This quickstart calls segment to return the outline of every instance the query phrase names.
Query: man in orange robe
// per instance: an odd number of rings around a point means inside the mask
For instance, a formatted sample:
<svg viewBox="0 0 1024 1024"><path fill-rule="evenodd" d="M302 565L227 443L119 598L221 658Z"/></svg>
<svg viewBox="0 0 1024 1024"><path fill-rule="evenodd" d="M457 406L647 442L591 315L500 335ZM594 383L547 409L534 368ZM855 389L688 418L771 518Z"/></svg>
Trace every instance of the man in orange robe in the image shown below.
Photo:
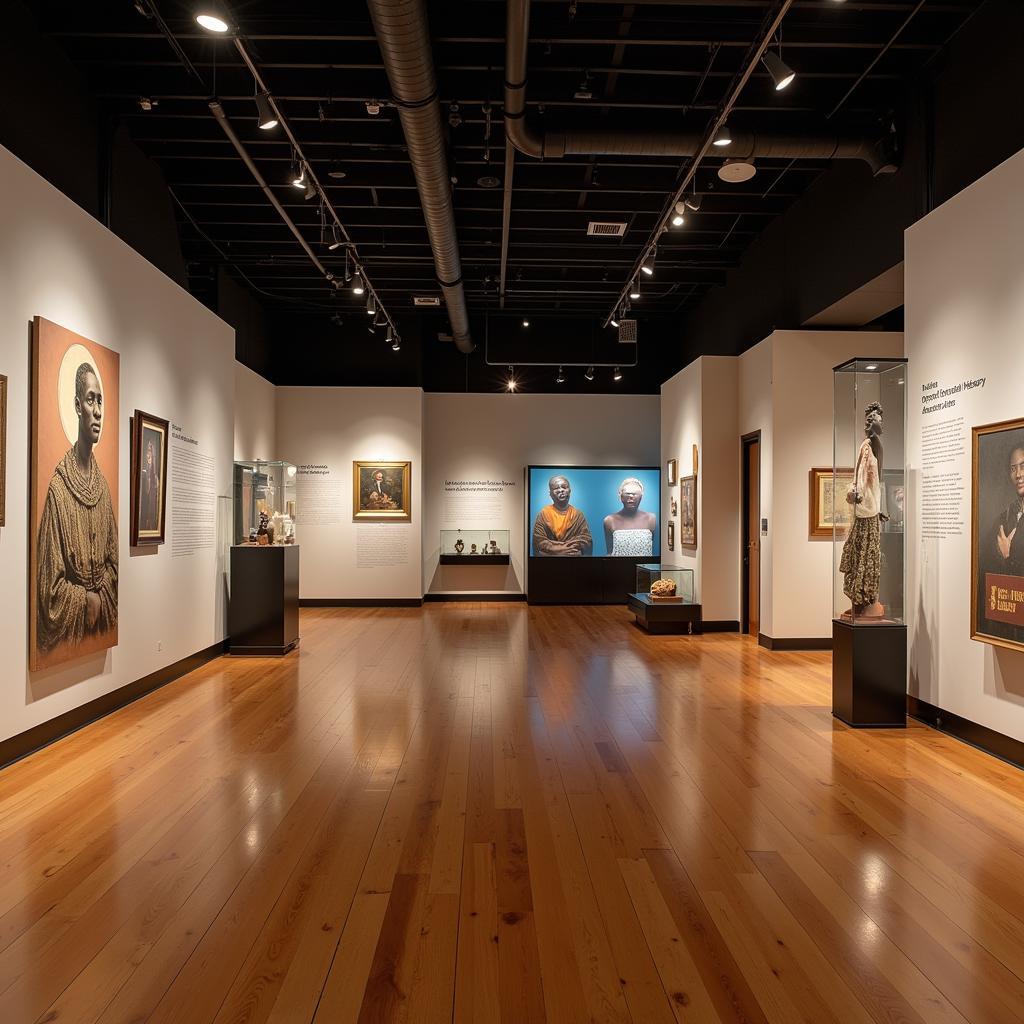
<svg viewBox="0 0 1024 1024"><path fill-rule="evenodd" d="M592 554L593 541L585 516L582 512L569 504L571 492L569 481L563 476L555 476L548 482L552 504L541 509L535 520L532 537L534 554L544 556L588 556Z"/></svg>

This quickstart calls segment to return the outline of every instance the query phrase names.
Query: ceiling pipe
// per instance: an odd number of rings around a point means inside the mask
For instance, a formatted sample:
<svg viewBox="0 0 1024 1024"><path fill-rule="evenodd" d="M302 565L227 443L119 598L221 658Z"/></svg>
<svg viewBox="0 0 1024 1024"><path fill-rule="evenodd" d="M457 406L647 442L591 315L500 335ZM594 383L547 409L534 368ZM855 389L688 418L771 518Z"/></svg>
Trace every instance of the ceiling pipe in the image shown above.
<svg viewBox="0 0 1024 1024"><path fill-rule="evenodd" d="M639 131L634 130L586 131L576 130L540 132L529 123L526 114L527 56L529 35L530 0L507 0L505 108L506 136L520 153L538 159L557 159L569 155L620 155L662 157L695 157L700 151L705 137L701 134ZM833 134L818 136L736 132L726 155L730 157L800 159L855 159L867 163L874 175L894 172L897 168L887 148L887 138L881 141Z"/></svg>
<svg viewBox="0 0 1024 1024"><path fill-rule="evenodd" d="M417 185L434 259L438 282L444 294L456 346L465 354L473 351L455 224L454 213L429 28L424 0L368 0L368 5L393 95L393 102L398 109Z"/></svg>

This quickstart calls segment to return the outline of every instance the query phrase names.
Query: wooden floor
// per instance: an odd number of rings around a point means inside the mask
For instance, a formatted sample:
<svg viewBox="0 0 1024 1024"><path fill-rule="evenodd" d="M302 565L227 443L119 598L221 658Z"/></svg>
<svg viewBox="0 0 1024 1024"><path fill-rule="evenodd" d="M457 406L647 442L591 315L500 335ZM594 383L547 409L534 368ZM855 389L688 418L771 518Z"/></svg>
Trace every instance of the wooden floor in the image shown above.
<svg viewBox="0 0 1024 1024"><path fill-rule="evenodd" d="M903 731L852 731L833 721L829 711L829 654L768 653L741 637L651 638L636 630L624 609L480 604L303 612L301 650L283 659L222 659L0 773L0 1022L124 1022L527 1022L985 1022L1024 1021L1024 775L1004 764L917 724Z"/></svg>

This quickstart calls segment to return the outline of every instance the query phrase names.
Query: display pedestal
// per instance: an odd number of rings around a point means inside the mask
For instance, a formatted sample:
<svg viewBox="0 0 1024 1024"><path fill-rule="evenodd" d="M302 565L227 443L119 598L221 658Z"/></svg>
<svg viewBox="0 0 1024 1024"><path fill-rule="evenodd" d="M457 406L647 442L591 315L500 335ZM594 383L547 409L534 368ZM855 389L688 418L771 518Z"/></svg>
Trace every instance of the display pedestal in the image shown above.
<svg viewBox="0 0 1024 1024"><path fill-rule="evenodd" d="M475 566L486 565L490 566L510 564L510 556L506 554L467 555L441 554L439 558L439 564L446 565L468 565Z"/></svg>
<svg viewBox="0 0 1024 1024"><path fill-rule="evenodd" d="M833 715L852 727L890 727L905 728L907 705L907 625L897 623L886 623L857 625L838 619L833 619Z"/></svg>
<svg viewBox="0 0 1024 1024"><path fill-rule="evenodd" d="M249 655L284 655L299 643L299 547L295 545L261 547L249 545L236 545L231 548L231 588L228 623L230 653Z"/></svg>
<svg viewBox="0 0 1024 1024"><path fill-rule="evenodd" d="M629 593L627 597L628 608L635 616L637 624L652 634L693 634L702 632L702 608L700 604L666 600L653 600L647 593Z"/></svg>

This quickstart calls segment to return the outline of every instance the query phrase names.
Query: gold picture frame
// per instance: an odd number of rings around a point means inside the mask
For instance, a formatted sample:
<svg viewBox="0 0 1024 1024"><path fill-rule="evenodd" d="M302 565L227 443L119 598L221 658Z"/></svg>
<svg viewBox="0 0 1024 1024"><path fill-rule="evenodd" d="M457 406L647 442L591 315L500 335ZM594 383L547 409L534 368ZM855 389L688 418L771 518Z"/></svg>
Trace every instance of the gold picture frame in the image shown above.
<svg viewBox="0 0 1024 1024"><path fill-rule="evenodd" d="M854 470L845 468L837 470L836 481L837 485L833 490L833 467L813 468L809 471L809 537L813 539L832 539L834 529L841 536L845 535L849 528L848 517L845 513L846 508L845 497L838 506L834 498L837 492L842 496L853 484ZM842 522L837 522L837 510L845 512Z"/></svg>
<svg viewBox="0 0 1024 1024"><path fill-rule="evenodd" d="M411 492L411 461L353 461L353 521L392 522L410 522L412 517Z"/></svg>
<svg viewBox="0 0 1024 1024"><path fill-rule="evenodd" d="M677 459L673 458L668 460L667 465L667 486L675 486L678 481L678 468Z"/></svg>
<svg viewBox="0 0 1024 1024"><path fill-rule="evenodd" d="M697 548L698 542L697 474L692 474L680 479L680 521L679 538L680 546Z"/></svg>
<svg viewBox="0 0 1024 1024"><path fill-rule="evenodd" d="M1024 529L1024 518L1020 518L1021 496L1016 484L1021 472L1014 476L1014 454L1024 451L1024 418L972 427L971 597L970 636L972 640L1016 651L1024 651ZM1000 528L1009 551L1005 557L1002 553L998 538ZM1024 463L1024 459L1018 458L1016 464Z"/></svg>

